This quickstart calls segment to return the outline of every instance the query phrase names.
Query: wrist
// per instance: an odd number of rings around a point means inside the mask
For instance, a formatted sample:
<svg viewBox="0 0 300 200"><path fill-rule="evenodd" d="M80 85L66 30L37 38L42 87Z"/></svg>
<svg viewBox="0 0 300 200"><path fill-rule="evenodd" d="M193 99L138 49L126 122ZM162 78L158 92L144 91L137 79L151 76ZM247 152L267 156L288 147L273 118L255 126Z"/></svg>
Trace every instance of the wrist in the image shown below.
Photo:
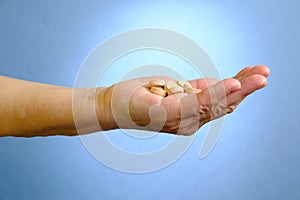
<svg viewBox="0 0 300 200"><path fill-rule="evenodd" d="M95 97L97 119L102 131L109 130L117 129L119 127L118 126L115 121L113 115L112 106L111 101L112 103L112 89L109 87L104 87L100 88L96 88Z"/></svg>

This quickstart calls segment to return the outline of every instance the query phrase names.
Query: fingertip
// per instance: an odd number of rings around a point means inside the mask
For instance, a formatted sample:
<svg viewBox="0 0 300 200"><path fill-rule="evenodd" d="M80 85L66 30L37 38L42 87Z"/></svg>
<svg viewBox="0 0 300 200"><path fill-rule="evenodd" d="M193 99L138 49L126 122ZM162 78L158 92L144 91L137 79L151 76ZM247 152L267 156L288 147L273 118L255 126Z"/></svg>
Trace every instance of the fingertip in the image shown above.
<svg viewBox="0 0 300 200"><path fill-rule="evenodd" d="M238 79L232 78L231 78L234 84L234 88L239 89L241 88L241 83Z"/></svg>
<svg viewBox="0 0 300 200"><path fill-rule="evenodd" d="M262 75L258 74L254 75L251 76L253 77L251 77L253 81L256 85L256 88L259 89L263 88L263 87L267 86L268 82L266 77Z"/></svg>
<svg viewBox="0 0 300 200"><path fill-rule="evenodd" d="M264 65L256 65L255 68L259 74L260 74L266 77L270 75L270 71L269 67L268 67Z"/></svg>
<svg viewBox="0 0 300 200"><path fill-rule="evenodd" d="M268 85L268 81L266 77L264 76L262 76L261 79L261 88L266 87Z"/></svg>

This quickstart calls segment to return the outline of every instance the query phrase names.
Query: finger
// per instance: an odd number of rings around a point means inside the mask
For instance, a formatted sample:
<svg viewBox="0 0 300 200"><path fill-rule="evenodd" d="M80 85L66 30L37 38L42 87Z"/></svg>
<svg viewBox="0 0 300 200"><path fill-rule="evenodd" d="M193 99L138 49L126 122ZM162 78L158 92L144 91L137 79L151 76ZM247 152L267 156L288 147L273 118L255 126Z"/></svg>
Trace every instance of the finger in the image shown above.
<svg viewBox="0 0 300 200"><path fill-rule="evenodd" d="M228 101L226 103L228 112L226 113L230 113L234 111L235 109L240 103L242 101L249 95L257 90L258 90L266 86L267 84L267 80L264 76L260 75L254 75L250 77L249 77L242 81L242 89L227 96L224 101Z"/></svg>
<svg viewBox="0 0 300 200"><path fill-rule="evenodd" d="M206 88L215 84L220 81L221 80L219 80L212 78L201 78L203 79L198 79L189 81L192 86L192 87L197 88L201 90L205 89Z"/></svg>
<svg viewBox="0 0 300 200"><path fill-rule="evenodd" d="M238 79L239 80L242 78L240 77L244 77L250 70L254 68L253 66L250 66L246 67L239 72L239 73L234 76L234 78Z"/></svg>
<svg viewBox="0 0 300 200"><path fill-rule="evenodd" d="M250 71L248 75L250 76L256 74L261 75L267 77L270 73L270 72L269 68L263 65L258 65L256 66Z"/></svg>
<svg viewBox="0 0 300 200"><path fill-rule="evenodd" d="M249 77L248 77L241 81L241 89L230 94L226 97L227 103L227 105L235 105L239 104L242 100L250 94L266 86L267 84L267 80L265 76L257 74L256 74Z"/></svg>
<svg viewBox="0 0 300 200"><path fill-rule="evenodd" d="M222 81L220 81L212 86L209 87L203 90L201 93L197 94L198 101L200 102L200 105L213 105L221 99L233 92L238 90L241 89L241 83L237 79L231 78L229 78Z"/></svg>
<svg viewBox="0 0 300 200"><path fill-rule="evenodd" d="M256 74L261 75L267 77L270 73L270 71L268 67L262 65L258 65L254 67L251 67L245 68L244 72L237 75L234 77L241 81L242 80L248 77ZM241 73L243 71L242 69Z"/></svg>

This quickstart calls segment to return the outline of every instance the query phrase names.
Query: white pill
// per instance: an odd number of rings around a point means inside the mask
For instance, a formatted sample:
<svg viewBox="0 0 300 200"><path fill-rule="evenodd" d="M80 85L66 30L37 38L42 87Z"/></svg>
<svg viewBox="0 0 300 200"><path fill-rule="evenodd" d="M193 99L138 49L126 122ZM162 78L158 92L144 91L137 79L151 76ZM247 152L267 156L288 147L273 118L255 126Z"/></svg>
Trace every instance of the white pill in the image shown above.
<svg viewBox="0 0 300 200"><path fill-rule="evenodd" d="M168 93L168 95L179 93L183 93L184 91L183 87L177 85L172 87L167 91Z"/></svg>
<svg viewBox="0 0 300 200"><path fill-rule="evenodd" d="M196 93L196 94L201 92L202 90L196 88L192 88L194 93Z"/></svg>
<svg viewBox="0 0 300 200"><path fill-rule="evenodd" d="M159 79L155 80L150 80L148 84L150 87L157 86L161 86L162 87L167 83L163 80Z"/></svg>
<svg viewBox="0 0 300 200"><path fill-rule="evenodd" d="M193 88L185 87L184 90L185 93L192 94L196 94L201 92L201 90L196 88Z"/></svg>
<svg viewBox="0 0 300 200"><path fill-rule="evenodd" d="M164 89L160 87L154 87L156 86L152 87L151 87L150 91L155 94L159 95L163 97L165 97L167 93Z"/></svg>
<svg viewBox="0 0 300 200"><path fill-rule="evenodd" d="M174 82L167 82L164 87L166 91L167 90L170 90L172 87L177 86L179 86Z"/></svg>
<svg viewBox="0 0 300 200"><path fill-rule="evenodd" d="M187 81L185 80L179 80L176 82L179 86L183 87L187 87L192 88L191 84Z"/></svg>

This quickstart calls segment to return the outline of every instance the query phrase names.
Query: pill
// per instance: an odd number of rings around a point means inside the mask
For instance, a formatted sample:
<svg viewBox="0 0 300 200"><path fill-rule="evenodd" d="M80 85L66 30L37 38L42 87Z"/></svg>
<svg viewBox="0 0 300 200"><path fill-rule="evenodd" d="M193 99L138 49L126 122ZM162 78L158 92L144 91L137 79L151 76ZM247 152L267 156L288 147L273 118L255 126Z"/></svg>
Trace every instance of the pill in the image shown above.
<svg viewBox="0 0 300 200"><path fill-rule="evenodd" d="M196 88L192 88L194 93L196 93L196 94L201 92L202 90Z"/></svg>
<svg viewBox="0 0 300 200"><path fill-rule="evenodd" d="M183 87L187 87L192 88L191 84L187 81L185 80L179 80L176 82L179 86Z"/></svg>
<svg viewBox="0 0 300 200"><path fill-rule="evenodd" d="M172 87L177 86L179 86L174 82L167 82L164 87L165 90L170 90Z"/></svg>
<svg viewBox="0 0 300 200"><path fill-rule="evenodd" d="M168 95L176 94L178 93L182 93L195 94L201 92L201 90L196 88L193 88L189 82L185 80L179 80L175 82L167 82L163 80L159 79L155 80L151 80L148 84L152 93L165 97Z"/></svg>
<svg viewBox="0 0 300 200"><path fill-rule="evenodd" d="M185 87L184 90L185 93L192 94L200 93L202 91L199 89L195 88Z"/></svg>
<svg viewBox="0 0 300 200"><path fill-rule="evenodd" d="M163 80L159 79L155 80L150 80L148 84L150 87L157 86L161 86L162 87L167 83Z"/></svg>
<svg viewBox="0 0 300 200"><path fill-rule="evenodd" d="M175 82L167 82L165 85L166 88L170 89L171 87L178 86Z"/></svg>
<svg viewBox="0 0 300 200"><path fill-rule="evenodd" d="M165 97L167 93L163 88L154 86L155 87L151 87L150 91L155 94L159 95L163 97Z"/></svg>
<svg viewBox="0 0 300 200"><path fill-rule="evenodd" d="M184 92L184 88L180 86L177 85L172 87L167 91L168 93L168 95L179 93L183 93Z"/></svg>

